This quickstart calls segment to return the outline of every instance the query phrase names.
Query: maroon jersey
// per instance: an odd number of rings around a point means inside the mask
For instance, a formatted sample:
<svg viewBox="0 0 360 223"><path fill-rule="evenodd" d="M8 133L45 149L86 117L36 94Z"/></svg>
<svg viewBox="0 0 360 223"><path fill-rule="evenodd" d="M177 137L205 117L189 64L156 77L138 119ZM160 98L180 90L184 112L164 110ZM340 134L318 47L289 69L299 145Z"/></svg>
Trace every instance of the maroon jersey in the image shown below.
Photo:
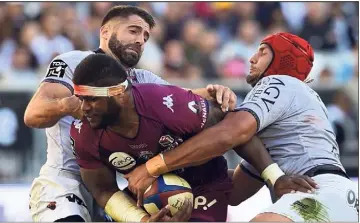
<svg viewBox="0 0 360 223"><path fill-rule="evenodd" d="M125 174L129 172L139 165L143 164L152 157L164 151L172 149L177 146L185 140L202 130L206 122L209 111L209 103L199 96L175 86L148 84L142 84L140 85L133 85L132 92L136 109L139 116L139 127L137 135L133 138L127 138L107 128L101 129L92 129L86 119L74 122L71 127L71 139L78 164L83 168L89 169L94 168L98 168L105 165L121 173ZM187 168L173 172L186 179L193 186L209 183L216 181L225 179L227 176L227 163L223 156L214 159L200 166Z"/></svg>

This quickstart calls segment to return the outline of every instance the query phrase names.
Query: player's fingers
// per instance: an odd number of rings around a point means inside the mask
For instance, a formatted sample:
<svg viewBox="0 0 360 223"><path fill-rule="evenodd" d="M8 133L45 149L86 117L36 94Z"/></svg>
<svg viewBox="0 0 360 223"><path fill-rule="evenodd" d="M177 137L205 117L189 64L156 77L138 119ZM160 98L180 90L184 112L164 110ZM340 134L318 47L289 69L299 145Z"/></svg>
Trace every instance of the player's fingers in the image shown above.
<svg viewBox="0 0 360 223"><path fill-rule="evenodd" d="M312 193L314 189L314 188L307 183L304 179L300 178L294 178L293 181L294 182L298 185L296 189L298 191L300 191L306 193Z"/></svg>
<svg viewBox="0 0 360 223"><path fill-rule="evenodd" d="M206 86L207 91L210 93L212 93L214 90L214 85L212 84L210 84Z"/></svg>
<svg viewBox="0 0 360 223"><path fill-rule="evenodd" d="M237 97L236 95L232 90L230 94L229 105L229 110L234 110L236 108L237 102Z"/></svg>
<svg viewBox="0 0 360 223"><path fill-rule="evenodd" d="M231 90L229 88L225 87L223 92L223 96L222 103L223 101L221 108L222 106L222 111L224 112L228 111L229 107L230 100Z"/></svg>
<svg viewBox="0 0 360 223"><path fill-rule="evenodd" d="M278 190L275 191L276 198L278 198L278 199L282 197L283 195L291 193L295 193L296 191L296 190L288 188L284 189Z"/></svg>
<svg viewBox="0 0 360 223"><path fill-rule="evenodd" d="M315 180L308 176L304 176L306 175L302 176L304 179L305 180L314 188L318 189L319 187L315 181Z"/></svg>
<svg viewBox="0 0 360 223"><path fill-rule="evenodd" d="M223 95L224 87L220 85L215 85L214 88L215 86L216 94L216 99L218 104L222 104Z"/></svg>
<svg viewBox="0 0 360 223"><path fill-rule="evenodd" d="M175 215L177 214L177 219L176 219L177 221L186 222L189 218L190 220L192 209L192 203L191 205L190 199L185 199L183 206L181 208Z"/></svg>
<svg viewBox="0 0 360 223"><path fill-rule="evenodd" d="M168 221L166 220L167 214L170 210L169 211L168 204L167 206L163 208L158 212L155 215L151 220L155 222L156 221L161 221L159 220Z"/></svg>

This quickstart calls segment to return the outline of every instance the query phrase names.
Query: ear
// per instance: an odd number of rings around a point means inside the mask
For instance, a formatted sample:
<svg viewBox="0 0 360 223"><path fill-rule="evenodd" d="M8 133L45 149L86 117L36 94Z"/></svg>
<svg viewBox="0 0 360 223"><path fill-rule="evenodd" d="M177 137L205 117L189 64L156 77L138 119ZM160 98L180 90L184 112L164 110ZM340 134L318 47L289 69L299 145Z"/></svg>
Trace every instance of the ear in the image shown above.
<svg viewBox="0 0 360 223"><path fill-rule="evenodd" d="M105 25L101 27L100 30L100 38L105 39L103 40L108 40L110 37L110 27L109 25Z"/></svg>

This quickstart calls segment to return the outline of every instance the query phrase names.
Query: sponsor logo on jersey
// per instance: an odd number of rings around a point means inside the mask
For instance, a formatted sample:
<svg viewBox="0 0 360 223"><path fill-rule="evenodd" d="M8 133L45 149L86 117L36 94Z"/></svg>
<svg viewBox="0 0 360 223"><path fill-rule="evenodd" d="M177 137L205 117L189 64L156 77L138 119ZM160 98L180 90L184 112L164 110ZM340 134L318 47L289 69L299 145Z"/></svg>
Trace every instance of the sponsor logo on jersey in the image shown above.
<svg viewBox="0 0 360 223"><path fill-rule="evenodd" d="M305 198L296 201L291 205L291 209L298 213L304 220L306 222L330 222L329 218L328 209L324 204L317 200L313 198Z"/></svg>
<svg viewBox="0 0 360 223"><path fill-rule="evenodd" d="M131 156L130 155L123 152L114 152L116 153L112 153L109 157L109 162L117 169L121 171L129 170L130 169L136 165L136 160Z"/></svg>
<svg viewBox="0 0 360 223"><path fill-rule="evenodd" d="M218 200L214 199L210 201L205 197L203 196L197 196L194 200L194 209L198 209L201 208L206 211L207 210L212 206L218 202L216 201Z"/></svg>
<svg viewBox="0 0 360 223"><path fill-rule="evenodd" d="M203 128L206 123L207 119L207 108L205 100L201 98L200 101L200 107L202 112L201 117L202 117L201 128Z"/></svg>
<svg viewBox="0 0 360 223"><path fill-rule="evenodd" d="M163 135L165 136L161 136L159 142L159 144L163 146L163 147L167 147L171 145L174 141L174 139L169 135Z"/></svg>
<svg viewBox="0 0 360 223"><path fill-rule="evenodd" d="M139 144L134 144L130 145L129 143L129 146L130 148L135 150L139 149L143 149L147 147L148 145L146 143L143 143Z"/></svg>
<svg viewBox="0 0 360 223"><path fill-rule="evenodd" d="M71 147L72 149L73 154L75 157L75 158L79 159L78 155L76 154L75 145L75 140L70 136Z"/></svg>
<svg viewBox="0 0 360 223"><path fill-rule="evenodd" d="M63 78L65 73L65 70L68 65L62 60L61 59L57 59L53 61L52 61L48 70L46 77L52 77Z"/></svg>
<svg viewBox="0 0 360 223"><path fill-rule="evenodd" d="M165 97L163 97L163 101L164 99L163 103L166 107L174 113L174 112L173 108L172 108L174 104L173 103L172 95L173 97L172 93L171 95L169 95Z"/></svg>
<svg viewBox="0 0 360 223"><path fill-rule="evenodd" d="M193 113L197 114L200 108L200 106L194 101L192 101L188 103L188 107Z"/></svg>
<svg viewBox="0 0 360 223"><path fill-rule="evenodd" d="M359 200L356 194L353 190L348 190L347 193L347 201L349 206L353 208L357 211L358 214L359 212Z"/></svg>
<svg viewBox="0 0 360 223"><path fill-rule="evenodd" d="M77 203L77 204L85 207L86 209L87 207L81 198L74 194L72 194L65 197L67 198L69 202L73 203Z"/></svg>
<svg viewBox="0 0 360 223"><path fill-rule="evenodd" d="M74 123L75 129L78 129L78 133L80 134L81 128L83 124L81 120L75 120Z"/></svg>
<svg viewBox="0 0 360 223"><path fill-rule="evenodd" d="M144 161L146 161L152 158L153 156L154 158L154 153L150 151L141 151L139 154L139 160Z"/></svg>

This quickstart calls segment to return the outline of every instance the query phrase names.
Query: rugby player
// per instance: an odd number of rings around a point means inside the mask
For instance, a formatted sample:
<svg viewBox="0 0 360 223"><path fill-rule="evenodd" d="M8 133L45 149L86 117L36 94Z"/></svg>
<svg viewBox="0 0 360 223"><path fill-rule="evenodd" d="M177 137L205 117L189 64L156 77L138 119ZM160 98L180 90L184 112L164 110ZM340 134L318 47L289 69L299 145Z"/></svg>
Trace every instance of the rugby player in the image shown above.
<svg viewBox="0 0 360 223"><path fill-rule="evenodd" d="M33 220L37 222L68 221L94 221L98 219L97 212L92 207L96 205L81 181L80 170L74 157L69 138L70 126L74 119L82 117L79 99L73 95L73 86L72 79L75 68L86 56L93 54L107 54L120 61L122 65L126 67L129 80L134 83L146 83L169 84L165 81L150 71L132 68L138 63L146 43L149 38L151 29L155 26L154 18L145 11L139 8L131 6L117 6L110 9L103 19L100 31L100 48L95 51L73 51L59 55L51 61L45 77L29 103L24 116L24 120L27 126L34 128L46 128L47 144L47 160L41 169L39 176L33 182L30 194L30 209ZM236 95L229 89L219 85L209 86L209 93L205 88L192 91L206 97L214 96L222 105L222 109L233 109L236 104Z"/></svg>
<svg viewBox="0 0 360 223"><path fill-rule="evenodd" d="M149 217L145 211L138 207L133 199L119 190L116 183L115 171L126 174L149 159L160 153L171 150L198 132L219 122L225 114L218 105L188 91L174 86L150 84L130 84L126 77L126 72L116 60L107 55L89 55L76 68L74 74L74 93L82 102L81 107L85 116L81 121L77 120L71 127L71 139L76 155L83 181L101 207L116 221L130 221L134 222L147 221ZM225 158L221 155L199 162L196 166L175 171L175 173L187 180L192 187L195 203L190 221L206 221L211 222L225 221L227 216L228 196L232 189L232 183L227 172L227 164ZM270 156L261 142L255 138L250 140L252 156L249 160L262 171L273 163ZM205 208L199 205L200 198L210 205ZM288 178L281 178L283 182L288 183Z"/></svg>
<svg viewBox="0 0 360 223"><path fill-rule="evenodd" d="M231 148L244 144L252 137L257 134L260 138L269 152L272 158L278 165L270 165L261 175L270 187L275 183L282 170L287 174L299 174L310 177L317 183L318 187L314 193L308 193L298 192L286 194L276 201L273 205L256 216L252 221L274 221L278 222L305 221L358 221L358 193L354 184L348 177L344 168L339 159L339 150L333 130L327 116L327 111L319 95L306 84L308 76L313 65L314 55L312 47L303 38L287 33L278 33L266 37L261 42L257 52L250 59L251 66L247 82L254 87L246 97L244 101L236 111L228 113L220 123L203 131L176 148L160 156L156 156L126 176L129 182L129 188L136 193L141 193L153 181L155 176L177 169L190 166L207 159L221 155ZM253 195L264 185L259 173L245 160L236 170L233 177L234 185L233 199L231 203L235 205ZM270 170L275 174L268 177L263 176ZM237 152L241 154L241 148L237 147Z"/></svg>

